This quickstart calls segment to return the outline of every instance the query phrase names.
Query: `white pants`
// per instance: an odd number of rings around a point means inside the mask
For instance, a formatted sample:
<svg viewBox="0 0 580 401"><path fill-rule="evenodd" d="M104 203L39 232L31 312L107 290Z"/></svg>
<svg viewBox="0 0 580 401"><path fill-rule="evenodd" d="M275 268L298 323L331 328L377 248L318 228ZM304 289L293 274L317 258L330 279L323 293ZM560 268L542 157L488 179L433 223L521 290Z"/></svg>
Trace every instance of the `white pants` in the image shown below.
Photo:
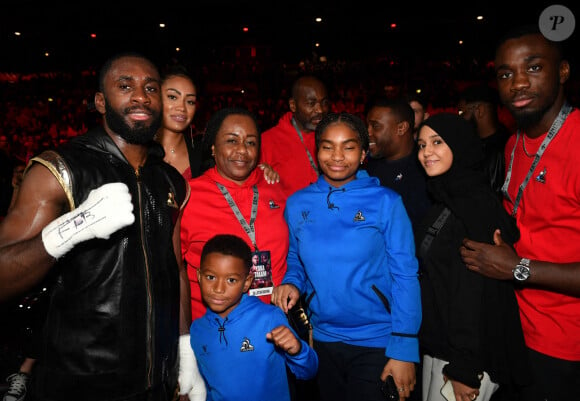
<svg viewBox="0 0 580 401"><path fill-rule="evenodd" d="M446 399L442 396L440 391L444 383L444 377L442 372L443 367L449 362L426 355L423 357L422 380L422 401L446 401ZM479 389L479 395L476 399L476 401L489 401L492 395L500 386L496 383L492 382L488 374L484 371L484 376Z"/></svg>

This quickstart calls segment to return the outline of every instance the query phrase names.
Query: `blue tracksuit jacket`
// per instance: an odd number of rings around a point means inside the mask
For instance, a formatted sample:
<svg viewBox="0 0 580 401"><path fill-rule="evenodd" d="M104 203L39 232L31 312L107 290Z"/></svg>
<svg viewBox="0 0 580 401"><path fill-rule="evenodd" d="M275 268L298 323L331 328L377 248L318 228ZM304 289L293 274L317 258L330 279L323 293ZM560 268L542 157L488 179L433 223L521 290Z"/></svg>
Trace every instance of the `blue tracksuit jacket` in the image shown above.
<svg viewBox="0 0 580 401"><path fill-rule="evenodd" d="M377 178L369 176L366 171L360 170L356 179L338 188L330 186L322 176L314 183L290 196L286 203L285 216L290 232L290 246L284 284L293 284L306 296L315 340L327 342L342 342L354 345L385 348L385 356L399 360L419 362L418 340L417 336L421 321L421 304L417 262L412 227L400 195L391 189L381 186Z"/></svg>
<svg viewBox="0 0 580 401"><path fill-rule="evenodd" d="M224 319L208 309L202 317L193 321L190 330L191 344L194 350L200 372L206 382L207 392L207 401L225 400L230 401L268 401L273 400L290 401L286 364L298 379L310 379L315 376L318 368L318 358L314 350L303 340L301 351L293 357L277 348L266 338L266 333L281 325L289 326L287 318L283 311L274 305L266 304L258 298L244 294L239 305Z"/></svg>

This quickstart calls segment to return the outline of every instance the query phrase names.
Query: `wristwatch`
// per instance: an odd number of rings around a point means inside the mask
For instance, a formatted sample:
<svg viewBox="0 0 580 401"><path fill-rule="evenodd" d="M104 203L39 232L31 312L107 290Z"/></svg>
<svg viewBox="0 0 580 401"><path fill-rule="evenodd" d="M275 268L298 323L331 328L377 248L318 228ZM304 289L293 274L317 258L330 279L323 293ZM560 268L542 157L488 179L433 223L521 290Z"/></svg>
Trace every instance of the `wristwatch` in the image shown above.
<svg viewBox="0 0 580 401"><path fill-rule="evenodd" d="M529 278L530 274L530 259L524 258L523 257L513 270L513 275L515 280L522 282L527 280Z"/></svg>

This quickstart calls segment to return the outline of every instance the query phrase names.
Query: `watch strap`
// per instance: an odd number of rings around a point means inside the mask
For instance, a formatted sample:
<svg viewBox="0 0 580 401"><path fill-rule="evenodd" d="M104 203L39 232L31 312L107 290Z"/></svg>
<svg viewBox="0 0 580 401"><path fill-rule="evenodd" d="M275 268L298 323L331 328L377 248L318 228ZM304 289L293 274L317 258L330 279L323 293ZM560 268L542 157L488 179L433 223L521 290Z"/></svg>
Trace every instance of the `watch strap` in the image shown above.
<svg viewBox="0 0 580 401"><path fill-rule="evenodd" d="M522 258L519 263L521 265L523 265L529 268L530 266L530 259L526 258Z"/></svg>

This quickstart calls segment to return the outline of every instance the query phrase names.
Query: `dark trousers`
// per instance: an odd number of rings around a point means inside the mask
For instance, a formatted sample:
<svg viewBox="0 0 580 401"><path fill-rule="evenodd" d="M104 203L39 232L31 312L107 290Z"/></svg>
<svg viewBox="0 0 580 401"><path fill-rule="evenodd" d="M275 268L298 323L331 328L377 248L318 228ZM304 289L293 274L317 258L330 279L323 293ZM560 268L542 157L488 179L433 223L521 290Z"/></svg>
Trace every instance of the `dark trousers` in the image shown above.
<svg viewBox="0 0 580 401"><path fill-rule="evenodd" d="M384 348L359 347L338 342L330 343L314 341L314 347L319 357L319 367L317 379L321 401L385 401L382 394L380 376L388 360Z"/></svg>
<svg viewBox="0 0 580 401"><path fill-rule="evenodd" d="M172 390L168 390L159 386L145 392L125 398L119 399L120 398L115 398L116 401L178 401L179 399L178 389ZM62 397L57 399L41 397L35 394L28 394L26 398L27 401L68 401L73 399L63 394Z"/></svg>
<svg viewBox="0 0 580 401"><path fill-rule="evenodd" d="M559 401L580 400L580 361L569 361L551 357L528 348L528 356L533 376L533 384L525 388L522 393L521 400L530 401Z"/></svg>
<svg viewBox="0 0 580 401"><path fill-rule="evenodd" d="M289 380L290 397L291 401L321 401L318 393L318 386L315 378L308 380L301 380L296 378L289 368L287 368L288 382Z"/></svg>

